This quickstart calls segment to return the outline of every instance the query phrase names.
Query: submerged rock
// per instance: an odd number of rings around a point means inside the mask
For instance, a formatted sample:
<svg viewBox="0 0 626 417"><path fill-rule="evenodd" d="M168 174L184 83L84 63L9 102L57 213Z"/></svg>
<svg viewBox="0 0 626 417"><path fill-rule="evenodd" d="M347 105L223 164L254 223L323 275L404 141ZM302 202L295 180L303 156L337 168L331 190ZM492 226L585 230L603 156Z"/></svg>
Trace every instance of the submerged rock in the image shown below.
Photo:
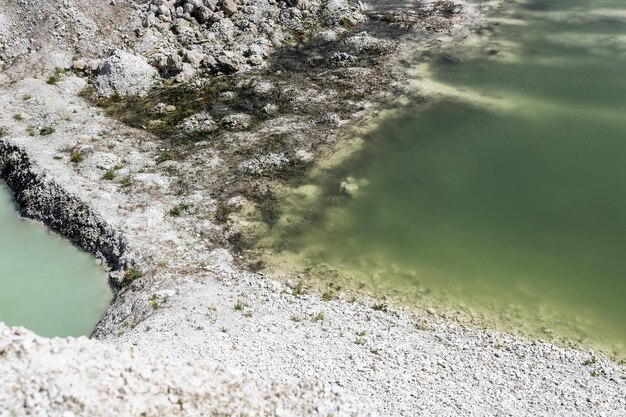
<svg viewBox="0 0 626 417"><path fill-rule="evenodd" d="M367 180L363 179L358 180L350 176L340 183L340 189L343 193L347 194L352 197L356 196L361 188L370 184Z"/></svg>

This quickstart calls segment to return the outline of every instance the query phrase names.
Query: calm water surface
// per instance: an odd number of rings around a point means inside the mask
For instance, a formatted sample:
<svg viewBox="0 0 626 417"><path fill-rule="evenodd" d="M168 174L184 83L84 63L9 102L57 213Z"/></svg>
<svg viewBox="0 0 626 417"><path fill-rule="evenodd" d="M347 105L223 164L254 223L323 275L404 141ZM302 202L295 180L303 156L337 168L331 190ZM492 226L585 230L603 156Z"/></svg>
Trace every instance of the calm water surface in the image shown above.
<svg viewBox="0 0 626 417"><path fill-rule="evenodd" d="M501 319L511 326L562 335L572 339L609 347L623 354L626 346L626 8L621 1L534 1L514 7L507 17L517 22L497 26L493 51L454 51L464 62L457 64L434 59L429 68L438 82L503 103L488 107L447 99L388 123L370 138L362 155L320 181L327 198L323 209L301 207L309 226L284 234L281 244L288 252L306 256L310 265L325 265L351 275L354 280L384 289L409 294L415 302L430 295ZM341 198L340 183L349 175L362 185L352 199Z"/></svg>
<svg viewBox="0 0 626 417"><path fill-rule="evenodd" d="M49 231L42 225L21 219L17 213L9 192L4 184L0 183L0 320L10 325L26 327L40 335L49 336L72 336L89 335L110 301L111 293L108 287L106 274L96 263L95 259L88 254L79 250Z"/></svg>

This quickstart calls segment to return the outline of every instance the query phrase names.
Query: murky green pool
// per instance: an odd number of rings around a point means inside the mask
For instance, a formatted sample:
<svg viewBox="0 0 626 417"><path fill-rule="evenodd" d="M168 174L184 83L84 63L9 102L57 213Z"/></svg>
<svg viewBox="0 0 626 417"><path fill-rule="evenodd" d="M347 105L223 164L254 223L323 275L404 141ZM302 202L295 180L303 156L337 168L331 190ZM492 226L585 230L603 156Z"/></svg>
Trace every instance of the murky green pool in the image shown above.
<svg viewBox="0 0 626 417"><path fill-rule="evenodd" d="M71 244L50 232L42 225L21 219L17 213L9 192L5 185L0 182L0 321L15 326L23 326L41 335L48 336L72 336L89 335L110 301L111 292L108 287L106 274L96 263L94 257L75 248Z"/></svg>
<svg viewBox="0 0 626 417"><path fill-rule="evenodd" d="M495 27L492 42L476 50L441 51L454 53L460 59L431 59L428 69L435 81L458 93L458 98L442 99L430 105L406 109L403 117L389 122L368 138L364 153L321 179L323 207L296 205L286 210L280 229L282 254L299 256L310 269L323 268L381 292L399 295L415 303L443 302L449 307L476 312L514 329L555 336L625 352L626 341L626 5L619 1L561 0L537 1L505 6L507 20ZM342 189L357 189L349 199L342 193Z"/></svg>

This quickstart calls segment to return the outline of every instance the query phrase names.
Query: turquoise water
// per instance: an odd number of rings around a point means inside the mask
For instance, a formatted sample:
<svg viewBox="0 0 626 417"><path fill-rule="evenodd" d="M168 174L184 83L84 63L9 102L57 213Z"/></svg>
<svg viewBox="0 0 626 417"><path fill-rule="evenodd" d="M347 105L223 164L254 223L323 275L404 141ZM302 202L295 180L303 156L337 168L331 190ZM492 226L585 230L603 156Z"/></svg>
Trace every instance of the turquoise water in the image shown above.
<svg viewBox="0 0 626 417"><path fill-rule="evenodd" d="M12 326L23 326L43 336L72 336L89 335L111 299L111 293L108 287L106 274L96 263L94 257L73 247L70 243L50 232L42 225L29 221L22 220L17 213L9 192L4 184L0 183L0 320Z"/></svg>
<svg viewBox="0 0 626 417"><path fill-rule="evenodd" d="M299 255L310 269L321 265L386 294L401 293L417 304L443 299L451 306L463 306L537 335L546 333L624 353L626 347L626 5L619 1L555 0L505 6L507 21L496 26L491 41L482 48L441 51L456 54L463 62L434 58L427 64L435 81L456 90L461 99L450 96L427 105L407 106L400 118L389 121L368 138L363 152L340 168L315 180L322 189L324 206L290 207L281 224L292 224L280 230L283 253ZM349 176L360 187L348 198L341 185Z"/></svg>

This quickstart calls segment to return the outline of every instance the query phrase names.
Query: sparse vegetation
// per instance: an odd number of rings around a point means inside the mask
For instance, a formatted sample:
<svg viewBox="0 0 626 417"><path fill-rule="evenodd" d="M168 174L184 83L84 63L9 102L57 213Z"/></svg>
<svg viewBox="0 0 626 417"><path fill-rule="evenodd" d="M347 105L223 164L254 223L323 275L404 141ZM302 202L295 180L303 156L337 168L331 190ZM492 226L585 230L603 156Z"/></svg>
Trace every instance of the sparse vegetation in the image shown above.
<svg viewBox="0 0 626 417"><path fill-rule="evenodd" d="M58 83L58 77L56 75L52 75L46 80L47 84L54 85Z"/></svg>
<svg viewBox="0 0 626 417"><path fill-rule="evenodd" d="M21 121L23 120L23 116L19 113L17 113L13 115L13 119L17 121Z"/></svg>
<svg viewBox="0 0 626 417"><path fill-rule="evenodd" d="M129 187L132 183L132 179L130 175L127 175L120 180L120 185L122 185L124 187Z"/></svg>
<svg viewBox="0 0 626 417"><path fill-rule="evenodd" d="M4 127L0 126L0 138L4 137L7 133L7 129Z"/></svg>
<svg viewBox="0 0 626 417"><path fill-rule="evenodd" d="M301 317L296 315L292 315L290 319L294 322L301 322L302 320L302 318Z"/></svg>

